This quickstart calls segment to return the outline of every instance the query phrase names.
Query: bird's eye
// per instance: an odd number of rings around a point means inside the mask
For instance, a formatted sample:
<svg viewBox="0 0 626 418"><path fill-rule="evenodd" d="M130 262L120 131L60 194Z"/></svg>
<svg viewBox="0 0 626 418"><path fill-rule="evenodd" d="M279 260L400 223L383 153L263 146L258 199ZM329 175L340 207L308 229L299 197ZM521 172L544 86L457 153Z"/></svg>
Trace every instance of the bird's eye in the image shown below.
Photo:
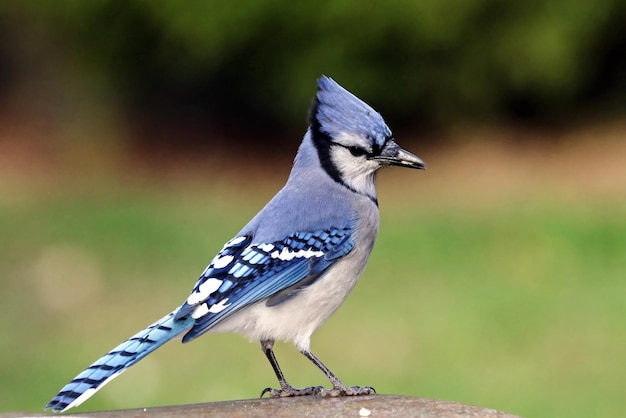
<svg viewBox="0 0 626 418"><path fill-rule="evenodd" d="M348 147L349 150L352 155L356 157L365 155L366 153L367 155L367 151L362 148L354 146L350 147Z"/></svg>

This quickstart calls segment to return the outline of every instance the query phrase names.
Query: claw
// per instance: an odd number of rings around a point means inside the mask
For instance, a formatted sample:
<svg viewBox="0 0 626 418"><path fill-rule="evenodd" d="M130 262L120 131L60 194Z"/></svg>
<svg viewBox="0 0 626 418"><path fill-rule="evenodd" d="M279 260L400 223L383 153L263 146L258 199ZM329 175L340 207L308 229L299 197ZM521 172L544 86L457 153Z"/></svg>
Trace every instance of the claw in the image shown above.
<svg viewBox="0 0 626 418"><path fill-rule="evenodd" d="M278 392L274 389L269 387L266 387L261 393L259 397L259 398L263 398L266 393L269 393L269 398L276 397L274 396L273 396L275 392Z"/></svg>
<svg viewBox="0 0 626 418"><path fill-rule="evenodd" d="M269 388L265 388L260 395L261 399L265 394L269 394L269 398L282 398L286 397L307 396L311 396L316 395L320 393L325 389L320 386L316 386L312 387L300 388L287 387L279 389Z"/></svg>

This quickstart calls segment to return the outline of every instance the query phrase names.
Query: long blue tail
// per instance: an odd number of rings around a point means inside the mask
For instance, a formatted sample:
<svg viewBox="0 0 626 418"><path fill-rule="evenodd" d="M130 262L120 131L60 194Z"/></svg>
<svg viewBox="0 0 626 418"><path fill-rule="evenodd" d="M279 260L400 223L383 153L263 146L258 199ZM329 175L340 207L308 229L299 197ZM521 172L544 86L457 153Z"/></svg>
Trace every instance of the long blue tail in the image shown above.
<svg viewBox="0 0 626 418"><path fill-rule="evenodd" d="M62 388L60 392L49 402L45 409L51 408L54 412L61 412L81 404L106 384L138 361L187 329L194 325L194 319L189 315L176 320L174 318L179 308L178 308L130 338L99 359Z"/></svg>

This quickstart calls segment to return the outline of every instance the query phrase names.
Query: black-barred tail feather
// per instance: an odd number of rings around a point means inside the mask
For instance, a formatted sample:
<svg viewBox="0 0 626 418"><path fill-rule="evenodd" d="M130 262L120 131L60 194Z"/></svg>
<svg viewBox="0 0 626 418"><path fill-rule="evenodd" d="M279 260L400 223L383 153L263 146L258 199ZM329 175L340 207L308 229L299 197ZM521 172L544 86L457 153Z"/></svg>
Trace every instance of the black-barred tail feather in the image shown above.
<svg viewBox="0 0 626 418"><path fill-rule="evenodd" d="M51 409L55 412L61 412L79 405L89 398L107 383L111 381L125 370L165 343L191 327L195 320L188 315L178 319L174 319L178 308L130 338L99 359L62 388L62 390L47 404L46 409Z"/></svg>

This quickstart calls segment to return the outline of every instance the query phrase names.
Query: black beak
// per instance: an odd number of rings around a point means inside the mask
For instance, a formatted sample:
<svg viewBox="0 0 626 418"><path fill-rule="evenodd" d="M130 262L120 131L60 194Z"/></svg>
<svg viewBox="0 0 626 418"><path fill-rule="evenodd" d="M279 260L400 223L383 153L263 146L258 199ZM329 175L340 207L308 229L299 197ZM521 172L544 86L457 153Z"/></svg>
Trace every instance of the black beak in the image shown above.
<svg viewBox="0 0 626 418"><path fill-rule="evenodd" d="M383 149L380 155L373 158L375 160L386 166L397 166L418 169L425 169L425 163L418 157L398 146L393 140L389 140Z"/></svg>

